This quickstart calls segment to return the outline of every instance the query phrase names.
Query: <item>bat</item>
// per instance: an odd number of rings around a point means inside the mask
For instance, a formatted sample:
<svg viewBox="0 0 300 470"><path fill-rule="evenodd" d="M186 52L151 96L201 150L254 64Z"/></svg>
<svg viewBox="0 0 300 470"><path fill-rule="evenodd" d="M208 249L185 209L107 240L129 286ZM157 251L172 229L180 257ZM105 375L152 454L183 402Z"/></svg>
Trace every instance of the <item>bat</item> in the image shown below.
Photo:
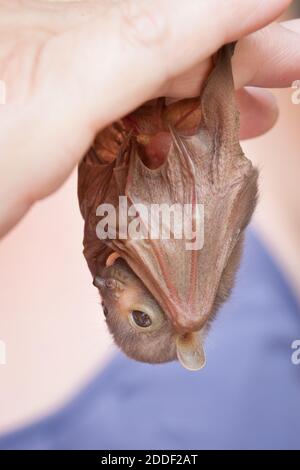
<svg viewBox="0 0 300 470"><path fill-rule="evenodd" d="M236 106L231 61L235 44L226 44L214 55L212 69L205 82L200 96L167 104L164 97L147 103L119 121L99 132L92 146L79 165L78 176L78 195L80 208L84 221L84 255L102 299L103 310L108 327L117 345L130 357L143 362L159 363L177 360L188 370L199 370L206 364L204 342L217 311L230 294L242 252L244 231L249 222L256 205L258 172L244 155L239 142L239 114ZM193 230L201 220L203 243L199 249L187 249L187 237L175 237L176 224L172 226L171 237L144 237L124 236L124 227L129 223L139 227L141 236L147 233L148 220L145 208L150 210L161 205L187 207ZM121 217L120 200L127 202L131 210ZM97 208L115 208L115 213L106 218ZM99 220L107 230L106 237L99 237ZM115 224L115 229L107 228L111 219ZM198 207L203 208L201 217Z"/></svg>

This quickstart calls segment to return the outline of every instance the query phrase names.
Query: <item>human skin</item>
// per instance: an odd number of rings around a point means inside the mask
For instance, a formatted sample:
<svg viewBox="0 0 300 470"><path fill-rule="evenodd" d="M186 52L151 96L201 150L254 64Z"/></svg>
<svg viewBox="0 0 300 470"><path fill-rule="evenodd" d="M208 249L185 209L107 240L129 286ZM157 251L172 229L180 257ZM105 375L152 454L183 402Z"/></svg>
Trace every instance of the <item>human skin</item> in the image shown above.
<svg viewBox="0 0 300 470"><path fill-rule="evenodd" d="M0 206L0 236L14 226L35 202L51 194L62 184L87 150L99 130L145 101L162 95L174 98L198 95L211 64L210 57L223 43L240 39L233 64L235 84L242 117L241 138L253 137L264 132L274 124L278 113L272 96L262 90L244 89L245 86L266 87L286 87L300 74L300 60L299 35L280 25L272 25L256 33L271 22L291 3L287 0L260 1L256 0L205 1L193 0L184 3L180 0L127 1L59 2L0 0L0 76L7 86L7 101L0 109L0 199L6 203ZM278 67L284 53L284 66Z"/></svg>

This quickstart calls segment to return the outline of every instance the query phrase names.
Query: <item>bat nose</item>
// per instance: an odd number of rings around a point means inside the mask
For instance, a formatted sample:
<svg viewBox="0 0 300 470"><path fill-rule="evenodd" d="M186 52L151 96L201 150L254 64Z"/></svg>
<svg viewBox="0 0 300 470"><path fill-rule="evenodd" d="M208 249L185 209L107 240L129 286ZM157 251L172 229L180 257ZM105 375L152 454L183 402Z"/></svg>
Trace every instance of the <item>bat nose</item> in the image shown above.
<svg viewBox="0 0 300 470"><path fill-rule="evenodd" d="M200 311L197 308L197 311L187 305L184 308L183 306L172 308L168 313L170 314L168 315L176 330L181 334L192 333L201 330L206 323L209 316L209 309L204 309Z"/></svg>

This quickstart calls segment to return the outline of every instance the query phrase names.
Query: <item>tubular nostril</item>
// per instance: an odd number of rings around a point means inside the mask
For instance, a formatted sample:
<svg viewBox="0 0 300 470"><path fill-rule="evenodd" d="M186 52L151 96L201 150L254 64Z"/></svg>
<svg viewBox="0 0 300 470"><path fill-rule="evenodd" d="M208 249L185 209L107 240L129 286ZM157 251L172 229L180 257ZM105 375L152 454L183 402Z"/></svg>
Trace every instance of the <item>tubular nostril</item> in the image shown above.
<svg viewBox="0 0 300 470"><path fill-rule="evenodd" d="M149 8L149 4L142 5L138 2L127 1L120 3L122 18L122 26L123 32L130 41L132 39L146 45L154 44L163 40L166 33L166 22L165 17L159 9L155 10L155 8Z"/></svg>

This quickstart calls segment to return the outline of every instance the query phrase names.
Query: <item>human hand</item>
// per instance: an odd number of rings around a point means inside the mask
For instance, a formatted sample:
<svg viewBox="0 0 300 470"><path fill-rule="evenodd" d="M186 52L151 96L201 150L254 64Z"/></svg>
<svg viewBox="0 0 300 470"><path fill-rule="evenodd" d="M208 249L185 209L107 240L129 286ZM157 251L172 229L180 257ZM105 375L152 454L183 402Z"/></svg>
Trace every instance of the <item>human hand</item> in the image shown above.
<svg viewBox="0 0 300 470"><path fill-rule="evenodd" d="M26 212L35 202L49 195L61 185L90 146L97 132L108 124L126 114L147 100L160 96L178 98L198 95L210 65L210 57L222 44L240 39L233 62L234 77L241 114L241 138L262 134L273 125L277 116L276 104L268 93L259 89L244 90L244 86L270 87L289 86L300 74L300 36L280 25L272 25L258 32L253 33L273 21L289 4L290 0L245 0L241 2L237 0L187 0L106 0L63 3L31 0L0 0L0 80L6 83L7 97L6 104L0 106L0 235L5 234ZM299 29L298 23L293 23L293 30Z"/></svg>

